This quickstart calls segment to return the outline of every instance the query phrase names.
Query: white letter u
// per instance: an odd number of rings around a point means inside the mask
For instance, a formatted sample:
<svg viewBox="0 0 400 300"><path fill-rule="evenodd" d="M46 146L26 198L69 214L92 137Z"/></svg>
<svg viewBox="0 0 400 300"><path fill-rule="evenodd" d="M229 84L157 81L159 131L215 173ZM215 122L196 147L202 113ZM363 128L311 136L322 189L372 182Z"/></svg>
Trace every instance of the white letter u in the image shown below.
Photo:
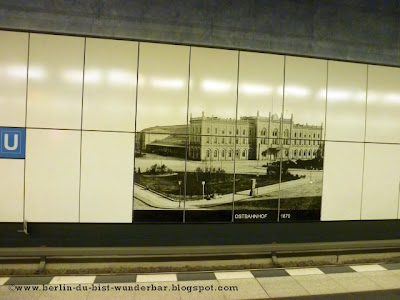
<svg viewBox="0 0 400 300"><path fill-rule="evenodd" d="M6 149L7 150L12 151L17 149L18 147L18 134L14 134L14 140L12 148L9 144L9 136L10 135L6 134L4 136L4 145Z"/></svg>

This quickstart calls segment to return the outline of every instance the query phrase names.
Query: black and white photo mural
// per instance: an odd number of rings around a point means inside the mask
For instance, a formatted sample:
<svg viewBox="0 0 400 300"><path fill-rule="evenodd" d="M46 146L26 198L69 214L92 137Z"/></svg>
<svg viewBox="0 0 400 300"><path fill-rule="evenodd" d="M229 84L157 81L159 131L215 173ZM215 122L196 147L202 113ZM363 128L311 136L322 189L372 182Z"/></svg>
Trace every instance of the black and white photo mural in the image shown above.
<svg viewBox="0 0 400 300"><path fill-rule="evenodd" d="M323 171L327 61L304 58L295 58L278 55L227 50L145 43L141 43L139 53L139 76L137 106L135 147L134 222L270 222L298 220L318 220L320 216Z"/></svg>

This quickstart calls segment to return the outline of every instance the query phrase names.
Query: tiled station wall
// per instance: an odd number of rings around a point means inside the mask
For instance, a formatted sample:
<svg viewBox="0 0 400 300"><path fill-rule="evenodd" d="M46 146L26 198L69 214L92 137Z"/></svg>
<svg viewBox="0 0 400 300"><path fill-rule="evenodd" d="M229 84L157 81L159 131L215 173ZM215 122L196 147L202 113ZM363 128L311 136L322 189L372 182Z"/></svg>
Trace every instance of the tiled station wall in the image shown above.
<svg viewBox="0 0 400 300"><path fill-rule="evenodd" d="M217 114L222 117L236 117L237 109L245 111L247 105L251 105L249 93L261 98L266 90L263 86L273 84L281 90L272 92L283 98L283 113L285 101L296 102L312 115L314 110L325 110L325 153L321 220L350 220L395 219L399 218L400 166L400 69L391 67L238 51L127 41L4 31L0 31L0 127L26 127L26 159L0 159L0 222L81 222L132 223L132 211L135 129L148 118L156 118L162 115L174 118L174 114L186 116L176 123L186 124L188 117L187 104L198 117L201 113L199 99L205 107L208 100L221 103L217 111L207 111L208 115ZM138 100L155 97L175 100L155 107ZM266 69L273 68L274 72L266 72L266 78L252 72L251 62ZM239 82L244 78L255 82L251 90ZM207 88L215 93L215 99L203 91ZM158 69L145 62L153 60L157 61ZM212 84L213 79L227 84L217 86Z"/></svg>

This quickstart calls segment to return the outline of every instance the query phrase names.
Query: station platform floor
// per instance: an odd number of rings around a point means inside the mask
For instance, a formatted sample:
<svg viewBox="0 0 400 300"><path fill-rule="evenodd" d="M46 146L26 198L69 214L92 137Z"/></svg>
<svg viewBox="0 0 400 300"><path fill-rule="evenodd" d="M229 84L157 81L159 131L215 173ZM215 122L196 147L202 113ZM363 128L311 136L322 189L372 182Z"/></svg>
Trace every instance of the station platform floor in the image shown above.
<svg viewBox="0 0 400 300"><path fill-rule="evenodd" d="M266 299L270 298L303 299L400 299L400 263L380 264L348 265L302 268L289 268L254 270L239 270L180 273L126 274L49 276L49 275L0 277L0 299L105 299L252 299Z"/></svg>

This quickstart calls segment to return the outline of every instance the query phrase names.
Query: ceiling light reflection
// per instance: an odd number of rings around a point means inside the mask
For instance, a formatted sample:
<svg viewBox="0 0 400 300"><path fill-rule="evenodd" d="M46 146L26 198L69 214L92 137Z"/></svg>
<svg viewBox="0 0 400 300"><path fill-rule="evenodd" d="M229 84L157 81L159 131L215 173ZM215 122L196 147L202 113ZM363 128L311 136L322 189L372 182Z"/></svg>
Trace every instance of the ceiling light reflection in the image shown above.
<svg viewBox="0 0 400 300"><path fill-rule="evenodd" d="M96 69L90 69L86 71L85 72L85 83L90 83L94 84L98 83L102 80L103 76L103 74L100 70Z"/></svg>
<svg viewBox="0 0 400 300"><path fill-rule="evenodd" d="M71 69L72 70L67 70L61 73L63 74L61 75L64 80L71 83L82 83L83 73L81 70L77 70Z"/></svg>
<svg viewBox="0 0 400 300"><path fill-rule="evenodd" d="M386 103L395 103L400 104L400 94L396 93L387 93L389 94L385 94L383 98Z"/></svg>
<svg viewBox="0 0 400 300"><path fill-rule="evenodd" d="M113 85L130 85L136 83L136 74L129 72L121 70L112 70L108 72L107 80Z"/></svg>
<svg viewBox="0 0 400 300"><path fill-rule="evenodd" d="M151 80L151 85L158 88L175 89L180 89L184 87L185 85L185 84L184 80L180 79L172 79L158 78L154 78L152 79Z"/></svg>
<svg viewBox="0 0 400 300"><path fill-rule="evenodd" d="M317 94L317 97L323 100L327 99L326 98L326 89L320 89Z"/></svg>
<svg viewBox="0 0 400 300"><path fill-rule="evenodd" d="M35 79L39 80L44 79L47 77L47 73L46 70L40 67L34 66L30 66L28 71L28 75L29 79Z"/></svg>
<svg viewBox="0 0 400 300"><path fill-rule="evenodd" d="M350 99L350 92L343 90L332 90L328 89L328 97L329 101L344 101Z"/></svg>
<svg viewBox="0 0 400 300"><path fill-rule="evenodd" d="M8 77L23 79L25 79L27 76L27 68L28 67L20 65L22 66L15 65L17 66L8 66L6 69L6 73Z"/></svg>
<svg viewBox="0 0 400 300"><path fill-rule="evenodd" d="M207 91L218 92L223 92L227 91L231 88L232 84L228 82L212 80L204 80L201 85L203 89Z"/></svg>
<svg viewBox="0 0 400 300"><path fill-rule="evenodd" d="M247 94L260 94L265 95L269 94L272 90L273 89L269 86L264 85L260 84L253 84L245 83L240 85L240 91Z"/></svg>
<svg viewBox="0 0 400 300"><path fill-rule="evenodd" d="M303 87L295 86L285 86L285 94L286 96L290 95L291 96L304 97L309 95L310 93L309 89Z"/></svg>

